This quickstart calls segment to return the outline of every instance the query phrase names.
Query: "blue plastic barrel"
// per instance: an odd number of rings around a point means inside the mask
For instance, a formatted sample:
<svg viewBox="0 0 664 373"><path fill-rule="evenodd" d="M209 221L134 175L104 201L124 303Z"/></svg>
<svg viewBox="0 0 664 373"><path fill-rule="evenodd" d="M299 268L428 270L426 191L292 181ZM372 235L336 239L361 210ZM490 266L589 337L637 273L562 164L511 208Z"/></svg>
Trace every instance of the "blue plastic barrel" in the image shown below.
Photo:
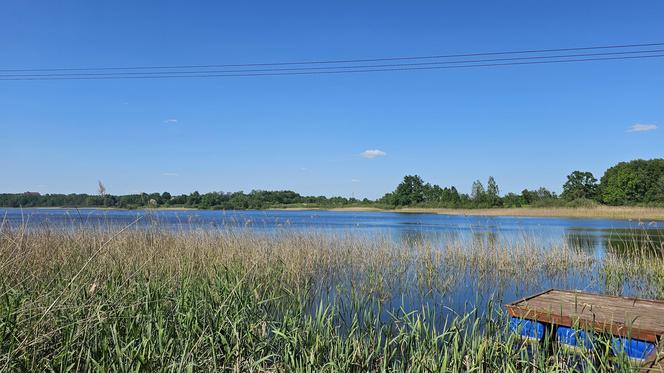
<svg viewBox="0 0 664 373"><path fill-rule="evenodd" d="M559 343L566 346L578 348L593 349L592 335L584 330L570 328L570 327L559 326L556 330L556 338Z"/></svg>
<svg viewBox="0 0 664 373"><path fill-rule="evenodd" d="M652 343L644 341L634 339L630 339L618 337L613 337L611 343L612 341L612 349L615 354L619 354L623 351L630 359L639 360L645 360L655 349L655 345Z"/></svg>
<svg viewBox="0 0 664 373"><path fill-rule="evenodd" d="M512 317L509 326L511 331L523 337L531 339L540 340L544 337L544 333L545 329L544 324L536 321Z"/></svg>

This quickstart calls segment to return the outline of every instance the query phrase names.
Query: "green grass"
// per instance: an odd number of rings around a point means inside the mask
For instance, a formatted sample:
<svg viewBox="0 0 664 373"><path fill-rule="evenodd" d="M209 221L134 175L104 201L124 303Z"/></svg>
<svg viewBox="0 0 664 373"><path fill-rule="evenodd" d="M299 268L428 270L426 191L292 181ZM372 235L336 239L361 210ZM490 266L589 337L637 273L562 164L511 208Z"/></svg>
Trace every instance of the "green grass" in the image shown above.
<svg viewBox="0 0 664 373"><path fill-rule="evenodd" d="M438 371L564 371L580 365L570 365L573 355L585 363L586 371L610 371L620 359L611 357L607 346L577 356L556 348L530 348L507 330L506 318L499 304L489 305L487 313L468 311L441 321L444 304L409 309L405 306L388 309L385 301L396 293L404 295L443 293L468 270L477 278L526 280L542 273L552 277L564 275L568 269L582 270L604 265L583 254L563 247L544 249L527 240L509 246L488 241L465 244L452 242L443 249L420 241L402 247L387 239L288 233L265 235L225 232L165 232L157 228L140 231L121 231L110 227L94 230L51 231L3 230L0 236L0 371L56 371L79 370L112 371ZM610 273L618 279L634 275L626 269L634 263L657 273L655 261L625 262L611 257Z"/></svg>

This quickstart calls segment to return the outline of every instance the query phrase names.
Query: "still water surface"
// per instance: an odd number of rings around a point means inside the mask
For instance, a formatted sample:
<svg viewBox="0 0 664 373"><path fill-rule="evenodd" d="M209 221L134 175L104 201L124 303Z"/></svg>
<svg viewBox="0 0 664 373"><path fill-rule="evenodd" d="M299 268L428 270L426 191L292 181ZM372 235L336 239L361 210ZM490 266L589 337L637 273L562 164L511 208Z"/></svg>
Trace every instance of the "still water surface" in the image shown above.
<svg viewBox="0 0 664 373"><path fill-rule="evenodd" d="M30 228L44 227L59 228L90 226L128 225L140 218L133 226L137 228L156 225L169 230L247 230L259 232L292 231L303 232L312 231L328 233L388 236L398 242L416 239L435 241L453 237L461 239L481 235L493 235L496 239L507 242L527 236L547 246L564 244L581 248L601 257L609 242L637 240L645 236L655 240L664 234L664 221L649 221L573 218L444 215L380 212L292 211L251 211L171 210L114 210L57 208L53 209L33 208L26 209L0 208L0 220L4 220L4 224L14 227L24 224Z"/></svg>

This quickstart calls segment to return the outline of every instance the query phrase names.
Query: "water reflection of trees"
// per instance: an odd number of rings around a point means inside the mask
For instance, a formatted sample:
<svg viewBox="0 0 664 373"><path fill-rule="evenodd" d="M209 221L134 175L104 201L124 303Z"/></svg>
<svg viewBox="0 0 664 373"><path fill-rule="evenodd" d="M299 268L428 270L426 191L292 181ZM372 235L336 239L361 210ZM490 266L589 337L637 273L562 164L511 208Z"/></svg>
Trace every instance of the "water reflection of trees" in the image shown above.
<svg viewBox="0 0 664 373"><path fill-rule="evenodd" d="M635 255L653 255L661 257L664 252L664 231L653 229L608 229L610 230L590 231L569 231L565 233L564 241L569 248L595 256L598 249L603 249L607 254L611 254L620 257L627 257Z"/></svg>
<svg viewBox="0 0 664 373"><path fill-rule="evenodd" d="M445 232L429 230L401 229L396 232L398 236L398 241L409 246L418 245L422 245L427 243L436 245L437 247L439 243L453 242L460 239L460 233L456 231L445 231Z"/></svg>
<svg viewBox="0 0 664 373"><path fill-rule="evenodd" d="M565 242L569 248L592 255L594 255L596 250L600 244L600 238L595 234L589 232L579 231L571 231L565 233Z"/></svg>
<svg viewBox="0 0 664 373"><path fill-rule="evenodd" d="M664 230L646 229L615 229L607 232L603 239L603 246L608 253L621 257L640 256L650 256L661 257L664 252Z"/></svg>

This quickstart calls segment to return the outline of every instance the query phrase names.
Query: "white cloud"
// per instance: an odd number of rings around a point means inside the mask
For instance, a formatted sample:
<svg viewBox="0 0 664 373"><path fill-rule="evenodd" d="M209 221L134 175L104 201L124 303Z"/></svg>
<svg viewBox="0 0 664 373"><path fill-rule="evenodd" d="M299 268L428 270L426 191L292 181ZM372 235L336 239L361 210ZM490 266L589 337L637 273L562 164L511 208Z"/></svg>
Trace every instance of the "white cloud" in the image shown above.
<svg viewBox="0 0 664 373"><path fill-rule="evenodd" d="M166 176L173 177L177 177L180 175L177 173L170 172L166 172L161 175Z"/></svg>
<svg viewBox="0 0 664 373"><path fill-rule="evenodd" d="M364 158L370 159L378 157L386 156L388 154L387 153L381 150L375 149L371 150L365 150L364 152L360 153L360 156Z"/></svg>
<svg viewBox="0 0 664 373"><path fill-rule="evenodd" d="M358 179L351 179L351 182L354 183L358 183L361 181Z"/></svg>
<svg viewBox="0 0 664 373"><path fill-rule="evenodd" d="M178 120L173 118L169 119L167 119L163 121L163 123L170 124L174 124L178 122Z"/></svg>
<svg viewBox="0 0 664 373"><path fill-rule="evenodd" d="M627 132L645 132L652 131L657 129L657 125L653 124L640 124L636 123L638 124L633 124L628 130Z"/></svg>

